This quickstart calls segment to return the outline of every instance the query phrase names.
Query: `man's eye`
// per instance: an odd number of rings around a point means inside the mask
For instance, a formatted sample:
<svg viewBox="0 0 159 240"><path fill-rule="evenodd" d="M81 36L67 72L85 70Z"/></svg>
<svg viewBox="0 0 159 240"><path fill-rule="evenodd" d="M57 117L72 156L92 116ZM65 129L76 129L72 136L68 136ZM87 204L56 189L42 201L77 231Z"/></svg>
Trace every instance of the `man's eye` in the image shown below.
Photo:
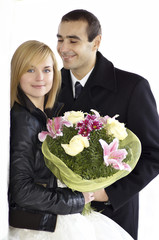
<svg viewBox="0 0 159 240"><path fill-rule="evenodd" d="M75 41L71 40L70 43L77 43L77 41Z"/></svg>
<svg viewBox="0 0 159 240"><path fill-rule="evenodd" d="M58 42L63 42L63 40L62 39L58 39Z"/></svg>
<svg viewBox="0 0 159 240"><path fill-rule="evenodd" d="M27 72L33 73L34 71L34 69L28 69Z"/></svg>

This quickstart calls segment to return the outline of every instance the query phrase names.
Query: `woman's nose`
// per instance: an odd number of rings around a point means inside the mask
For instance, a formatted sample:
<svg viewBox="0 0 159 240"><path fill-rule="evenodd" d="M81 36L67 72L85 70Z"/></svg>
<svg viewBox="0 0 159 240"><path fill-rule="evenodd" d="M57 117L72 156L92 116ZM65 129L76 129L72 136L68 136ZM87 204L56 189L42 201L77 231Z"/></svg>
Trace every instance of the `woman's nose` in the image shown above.
<svg viewBox="0 0 159 240"><path fill-rule="evenodd" d="M38 70L36 74L36 81L42 81L44 77L43 74L43 72Z"/></svg>

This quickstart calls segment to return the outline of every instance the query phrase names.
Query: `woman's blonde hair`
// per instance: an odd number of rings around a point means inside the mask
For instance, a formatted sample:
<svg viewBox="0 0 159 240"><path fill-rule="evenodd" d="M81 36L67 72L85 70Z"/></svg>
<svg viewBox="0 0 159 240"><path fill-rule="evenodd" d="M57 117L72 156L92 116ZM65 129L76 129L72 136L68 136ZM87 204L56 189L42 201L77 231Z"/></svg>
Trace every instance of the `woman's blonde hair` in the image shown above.
<svg viewBox="0 0 159 240"><path fill-rule="evenodd" d="M53 84L51 89L47 95L47 99L46 103L45 108L52 108L54 104L56 96L59 90L61 83L61 75L59 70L58 69L57 62L54 54L52 50L45 44L41 42L34 40L30 40L21 44L16 50L12 58L11 63L11 107L12 107L15 101L19 103L21 102L18 100L18 88L21 76L27 71L30 66L31 62L35 61L38 63L42 62L44 60L49 56L51 56L53 61L53 69L54 71Z"/></svg>

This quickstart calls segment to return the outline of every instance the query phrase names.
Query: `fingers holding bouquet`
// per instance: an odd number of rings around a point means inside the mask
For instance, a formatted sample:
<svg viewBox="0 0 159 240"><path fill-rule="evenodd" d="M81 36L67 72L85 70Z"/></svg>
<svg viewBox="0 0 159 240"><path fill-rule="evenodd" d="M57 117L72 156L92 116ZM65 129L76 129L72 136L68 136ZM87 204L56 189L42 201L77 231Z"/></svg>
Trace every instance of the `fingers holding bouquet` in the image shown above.
<svg viewBox="0 0 159 240"><path fill-rule="evenodd" d="M108 194L107 196L106 192L104 188L101 189L94 192L83 192L83 193L85 200L85 204L90 203L88 202L94 201L107 202L108 200Z"/></svg>
<svg viewBox="0 0 159 240"><path fill-rule="evenodd" d="M84 197L85 201L85 205L86 204L94 200L94 193L92 192L83 192Z"/></svg>

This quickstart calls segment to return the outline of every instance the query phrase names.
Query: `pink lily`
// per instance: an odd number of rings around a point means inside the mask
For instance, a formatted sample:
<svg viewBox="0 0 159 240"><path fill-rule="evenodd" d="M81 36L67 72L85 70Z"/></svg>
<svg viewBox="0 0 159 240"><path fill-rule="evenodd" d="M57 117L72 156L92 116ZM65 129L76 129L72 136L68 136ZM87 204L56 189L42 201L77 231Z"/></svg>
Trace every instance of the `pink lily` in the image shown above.
<svg viewBox="0 0 159 240"><path fill-rule="evenodd" d="M99 112L93 109L90 110L95 114L95 115L98 120L99 121L103 124L106 125L107 123L107 119L109 118L111 118L107 115L103 117L100 116Z"/></svg>
<svg viewBox="0 0 159 240"><path fill-rule="evenodd" d="M127 152L125 149L118 149L119 144L119 140L116 138L108 145L105 140L100 139L99 141L103 149L104 161L104 162L106 165L107 166L112 165L114 169L123 170L131 171L131 169L129 165L123 162L122 161L126 158Z"/></svg>
<svg viewBox="0 0 159 240"><path fill-rule="evenodd" d="M47 135L51 136L52 138L56 138L58 136L63 136L62 127L64 125L68 126L66 127L71 127L72 125L73 124L68 121L64 120L63 117L55 117L57 118L49 119L48 118L47 125L47 130L49 131L43 131L40 133L38 135L39 140L42 142L46 139Z"/></svg>
<svg viewBox="0 0 159 240"><path fill-rule="evenodd" d="M93 109L89 110L92 112L93 112L98 119L100 118L100 116L99 112Z"/></svg>

